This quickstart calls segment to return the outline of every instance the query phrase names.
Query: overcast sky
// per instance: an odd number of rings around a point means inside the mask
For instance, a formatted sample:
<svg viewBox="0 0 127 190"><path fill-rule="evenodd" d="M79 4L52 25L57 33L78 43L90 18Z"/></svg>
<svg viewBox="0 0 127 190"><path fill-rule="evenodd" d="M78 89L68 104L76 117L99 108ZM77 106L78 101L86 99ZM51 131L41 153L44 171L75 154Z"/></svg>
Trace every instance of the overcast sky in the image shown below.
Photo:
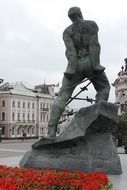
<svg viewBox="0 0 127 190"><path fill-rule="evenodd" d="M65 49L62 37L62 32L71 22L67 15L68 9L72 6L79 6L83 12L84 19L95 20L99 27L99 39L101 46L101 64L106 67L106 73L109 79L110 83L113 83L117 76L117 74L120 70L122 65L124 65L124 58L127 57L127 0L52 0L0 0L0 57L1 73L0 77L9 82L22 81L27 86L32 86L43 83L55 83L61 82L67 63L65 56ZM110 101L114 103L114 88L112 88L110 95ZM88 95L94 98L93 88L90 88Z"/></svg>

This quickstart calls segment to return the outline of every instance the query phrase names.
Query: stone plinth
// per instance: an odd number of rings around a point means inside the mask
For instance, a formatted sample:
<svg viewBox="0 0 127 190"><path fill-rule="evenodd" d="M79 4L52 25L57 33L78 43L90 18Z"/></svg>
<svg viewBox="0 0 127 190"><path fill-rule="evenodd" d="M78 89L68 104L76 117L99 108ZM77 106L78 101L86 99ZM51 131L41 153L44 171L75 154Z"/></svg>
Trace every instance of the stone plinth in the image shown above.
<svg viewBox="0 0 127 190"><path fill-rule="evenodd" d="M80 109L78 113L74 117L68 128L58 137L54 138L44 138L32 145L31 151L28 151L20 162L20 166L22 167L45 168L66 169L74 170L78 170L86 172L94 172L98 171L100 172L104 172L108 174L120 174L122 173L120 161L119 157L116 150L116 145L111 133L117 126L117 107L113 104L102 101L88 107Z"/></svg>

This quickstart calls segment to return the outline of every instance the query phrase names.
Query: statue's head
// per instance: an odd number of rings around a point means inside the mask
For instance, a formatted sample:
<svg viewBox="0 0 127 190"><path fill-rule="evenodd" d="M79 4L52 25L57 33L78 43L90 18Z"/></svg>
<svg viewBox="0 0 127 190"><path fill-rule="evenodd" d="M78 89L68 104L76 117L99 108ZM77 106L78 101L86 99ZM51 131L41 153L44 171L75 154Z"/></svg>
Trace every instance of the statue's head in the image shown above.
<svg viewBox="0 0 127 190"><path fill-rule="evenodd" d="M127 58L124 59L124 60L127 65Z"/></svg>
<svg viewBox="0 0 127 190"><path fill-rule="evenodd" d="M72 22L76 20L78 18L83 19L83 16L81 11L79 7L71 7L68 12L68 16L71 20Z"/></svg>

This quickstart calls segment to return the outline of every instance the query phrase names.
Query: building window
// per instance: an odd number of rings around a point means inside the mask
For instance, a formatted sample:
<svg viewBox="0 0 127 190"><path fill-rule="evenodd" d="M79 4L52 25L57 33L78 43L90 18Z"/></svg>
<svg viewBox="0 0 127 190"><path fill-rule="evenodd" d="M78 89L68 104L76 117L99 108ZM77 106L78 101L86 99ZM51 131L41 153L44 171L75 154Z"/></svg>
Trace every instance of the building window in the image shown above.
<svg viewBox="0 0 127 190"><path fill-rule="evenodd" d="M45 122L45 113L43 116L43 122Z"/></svg>
<svg viewBox="0 0 127 190"><path fill-rule="evenodd" d="M14 129L16 128L12 127L12 135L14 135L15 130Z"/></svg>
<svg viewBox="0 0 127 190"><path fill-rule="evenodd" d="M23 121L25 121L25 113L22 114Z"/></svg>
<svg viewBox="0 0 127 190"><path fill-rule="evenodd" d="M43 108L45 108L45 103L43 103Z"/></svg>
<svg viewBox="0 0 127 190"><path fill-rule="evenodd" d="M27 133L30 134L30 126L27 130Z"/></svg>
<svg viewBox="0 0 127 190"><path fill-rule="evenodd" d="M49 103L47 103L47 108L49 108Z"/></svg>
<svg viewBox="0 0 127 190"><path fill-rule="evenodd" d="M35 119L34 116L34 112L32 115L32 121L36 120Z"/></svg>
<svg viewBox="0 0 127 190"><path fill-rule="evenodd" d="M125 104L124 107L125 112L127 113L127 104Z"/></svg>
<svg viewBox="0 0 127 190"><path fill-rule="evenodd" d="M33 102L32 104L32 109L36 108L35 107L35 104Z"/></svg>
<svg viewBox="0 0 127 190"><path fill-rule="evenodd" d="M41 112L40 117L40 122L42 122L43 114Z"/></svg>
<svg viewBox="0 0 127 190"><path fill-rule="evenodd" d="M47 123L49 119L48 115L47 114Z"/></svg>
<svg viewBox="0 0 127 190"><path fill-rule="evenodd" d="M15 119L15 114L16 113L12 112L12 121L16 120Z"/></svg>
<svg viewBox="0 0 127 190"><path fill-rule="evenodd" d="M2 112L2 121L5 121L5 112Z"/></svg>
<svg viewBox="0 0 127 190"><path fill-rule="evenodd" d="M127 112L127 104L122 104L120 105L121 111L122 112Z"/></svg>
<svg viewBox="0 0 127 190"><path fill-rule="evenodd" d="M5 107L5 100L2 100L2 107Z"/></svg>
<svg viewBox="0 0 127 190"><path fill-rule="evenodd" d="M32 127L32 134L34 134L34 127Z"/></svg>
<svg viewBox="0 0 127 190"><path fill-rule="evenodd" d="M2 135L5 135L5 128L6 127L2 126Z"/></svg>
<svg viewBox="0 0 127 190"><path fill-rule="evenodd" d="M42 101L40 104L40 109L42 109Z"/></svg>
<svg viewBox="0 0 127 190"><path fill-rule="evenodd" d="M30 114L28 112L27 117L28 122L30 119Z"/></svg>
<svg viewBox="0 0 127 190"><path fill-rule="evenodd" d="M20 108L20 101L18 101L18 108Z"/></svg>
<svg viewBox="0 0 127 190"><path fill-rule="evenodd" d="M41 129L40 133L43 134L44 134L44 128L41 128Z"/></svg>
<svg viewBox="0 0 127 190"><path fill-rule="evenodd" d="M23 108L25 108L25 102L23 102Z"/></svg>
<svg viewBox="0 0 127 190"><path fill-rule="evenodd" d="M30 108L30 103L29 101L27 105L28 109Z"/></svg>
<svg viewBox="0 0 127 190"><path fill-rule="evenodd" d="M18 116L18 121L20 121L20 113L18 113L17 118Z"/></svg>
<svg viewBox="0 0 127 190"><path fill-rule="evenodd" d="M17 132L18 136L20 133L20 127L18 127Z"/></svg>
<svg viewBox="0 0 127 190"><path fill-rule="evenodd" d="M15 101L12 102L12 107L15 107Z"/></svg>

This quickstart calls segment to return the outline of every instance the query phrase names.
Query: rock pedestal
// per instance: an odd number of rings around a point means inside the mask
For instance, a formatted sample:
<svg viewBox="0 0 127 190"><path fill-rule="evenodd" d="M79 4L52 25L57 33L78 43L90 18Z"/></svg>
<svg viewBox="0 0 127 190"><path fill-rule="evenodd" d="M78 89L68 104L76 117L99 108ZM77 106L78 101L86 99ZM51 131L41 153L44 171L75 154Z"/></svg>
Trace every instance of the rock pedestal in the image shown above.
<svg viewBox="0 0 127 190"><path fill-rule="evenodd" d="M32 145L31 149L26 153L20 162L20 166L25 168L29 167L36 168L50 168L61 169L78 170L86 172L104 172L108 174L120 174L122 173L120 161L119 157L117 153L115 140L112 135L112 131L117 127L117 107L113 104L102 101L88 107L80 109L78 113L76 113L68 128L66 128L64 132L59 136L55 138L43 138Z"/></svg>

